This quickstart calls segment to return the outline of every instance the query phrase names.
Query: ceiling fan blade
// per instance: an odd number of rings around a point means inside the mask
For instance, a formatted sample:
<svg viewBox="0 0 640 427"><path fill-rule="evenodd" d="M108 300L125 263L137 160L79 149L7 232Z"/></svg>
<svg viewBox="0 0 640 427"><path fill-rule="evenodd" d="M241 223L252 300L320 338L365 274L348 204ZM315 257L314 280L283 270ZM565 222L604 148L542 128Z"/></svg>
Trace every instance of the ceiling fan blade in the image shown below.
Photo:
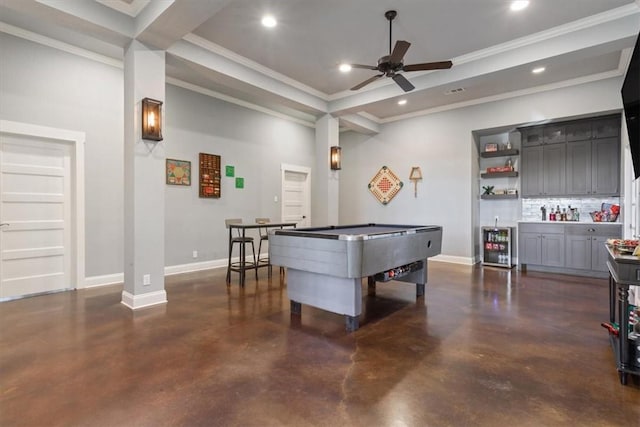
<svg viewBox="0 0 640 427"><path fill-rule="evenodd" d="M385 75L384 74L380 74L370 78L351 88L352 91L358 90L363 87L371 83L381 77Z"/></svg>
<svg viewBox="0 0 640 427"><path fill-rule="evenodd" d="M391 78L406 92L410 91L414 89L416 88L405 78L405 77L400 74L396 74Z"/></svg>
<svg viewBox="0 0 640 427"><path fill-rule="evenodd" d="M349 64L352 68L367 69L374 70L378 70L378 68L379 67L370 65L354 64Z"/></svg>
<svg viewBox="0 0 640 427"><path fill-rule="evenodd" d="M393 64L400 63L404 57L404 56L411 44L411 43L402 40L398 40L395 45L388 61Z"/></svg>
<svg viewBox="0 0 640 427"><path fill-rule="evenodd" d="M452 61L442 61L440 62L432 62L428 63L412 64L403 66L403 71L414 71L429 70L448 69L452 67Z"/></svg>

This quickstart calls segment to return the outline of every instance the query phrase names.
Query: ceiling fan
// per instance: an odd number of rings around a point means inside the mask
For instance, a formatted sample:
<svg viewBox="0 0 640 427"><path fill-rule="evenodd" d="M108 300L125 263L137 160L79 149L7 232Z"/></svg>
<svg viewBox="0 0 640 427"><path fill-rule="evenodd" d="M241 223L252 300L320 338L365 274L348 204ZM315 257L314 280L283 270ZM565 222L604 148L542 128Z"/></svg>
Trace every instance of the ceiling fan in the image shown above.
<svg viewBox="0 0 640 427"><path fill-rule="evenodd" d="M411 43L399 39L391 51L392 37L392 21L397 15L397 11L393 10L388 10L384 15L389 22L389 55L382 56L378 61L377 66L364 65L358 64L351 64L351 68L360 68L378 71L381 73L366 80L351 88L351 90L356 91L380 78L384 76L390 77L406 92L413 90L415 88L403 75L398 73L401 71L405 72L414 71L429 70L448 69L452 67L452 62L448 61L434 62L404 65L403 59Z"/></svg>

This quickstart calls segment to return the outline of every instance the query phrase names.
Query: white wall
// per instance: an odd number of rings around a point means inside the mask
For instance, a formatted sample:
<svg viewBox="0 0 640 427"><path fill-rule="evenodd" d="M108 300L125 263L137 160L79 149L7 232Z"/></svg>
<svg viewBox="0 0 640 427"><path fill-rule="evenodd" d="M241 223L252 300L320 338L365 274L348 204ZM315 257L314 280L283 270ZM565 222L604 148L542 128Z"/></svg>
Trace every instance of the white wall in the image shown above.
<svg viewBox="0 0 640 427"><path fill-rule="evenodd" d="M473 242L477 235L478 164L477 153L472 134L474 130L497 128L555 118L565 118L587 114L620 110L622 106L620 98L621 77L586 84L412 118L383 125L380 133L374 136L364 136L349 132L342 133L340 142L343 158L340 180L340 223L387 222L442 225L444 234L442 253L454 261L471 262L476 254ZM367 184L383 164L389 167L405 182L405 188L385 207L368 192ZM421 166L424 179L418 185L418 198L414 198L412 186L408 176L412 166Z"/></svg>

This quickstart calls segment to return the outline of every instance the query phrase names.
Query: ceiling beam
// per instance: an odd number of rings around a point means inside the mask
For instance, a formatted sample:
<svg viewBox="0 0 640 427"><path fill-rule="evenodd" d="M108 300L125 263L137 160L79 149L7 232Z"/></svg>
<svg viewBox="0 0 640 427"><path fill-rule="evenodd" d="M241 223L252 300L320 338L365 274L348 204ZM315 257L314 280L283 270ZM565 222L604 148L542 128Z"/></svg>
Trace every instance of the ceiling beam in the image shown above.
<svg viewBox="0 0 640 427"><path fill-rule="evenodd" d="M170 2L150 2L148 6L143 9L136 19L135 38L142 42L160 49L165 50L208 20L232 0L209 0L205 1L183 0L174 0Z"/></svg>

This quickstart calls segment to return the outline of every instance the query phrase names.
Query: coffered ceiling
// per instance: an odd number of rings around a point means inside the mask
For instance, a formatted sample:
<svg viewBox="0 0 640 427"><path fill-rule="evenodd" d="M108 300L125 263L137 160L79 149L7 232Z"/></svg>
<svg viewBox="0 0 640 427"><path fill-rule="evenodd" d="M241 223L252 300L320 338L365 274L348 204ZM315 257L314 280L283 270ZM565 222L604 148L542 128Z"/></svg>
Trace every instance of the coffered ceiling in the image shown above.
<svg viewBox="0 0 640 427"><path fill-rule="evenodd" d="M0 29L6 33L61 46L116 65L123 60L123 49L134 38L167 52L167 81L244 104L279 112L310 123L325 113L341 116L343 125L374 131L377 125L412 115L622 75L640 28L640 0L531 0L528 8L518 12L511 11L507 0L188 0L0 0ZM417 89L406 93L390 79L383 78L355 92L348 89L377 73L360 68L344 74L337 69L342 62L376 65L378 58L389 53L389 25L383 14L391 8L399 12L393 23L393 39L411 42L404 64L449 60L454 64L450 70L410 72L403 74ZM272 14L279 23L271 29L260 25L263 14ZM533 75L532 68L544 66L545 72ZM408 102L401 106L396 102L402 98Z"/></svg>

